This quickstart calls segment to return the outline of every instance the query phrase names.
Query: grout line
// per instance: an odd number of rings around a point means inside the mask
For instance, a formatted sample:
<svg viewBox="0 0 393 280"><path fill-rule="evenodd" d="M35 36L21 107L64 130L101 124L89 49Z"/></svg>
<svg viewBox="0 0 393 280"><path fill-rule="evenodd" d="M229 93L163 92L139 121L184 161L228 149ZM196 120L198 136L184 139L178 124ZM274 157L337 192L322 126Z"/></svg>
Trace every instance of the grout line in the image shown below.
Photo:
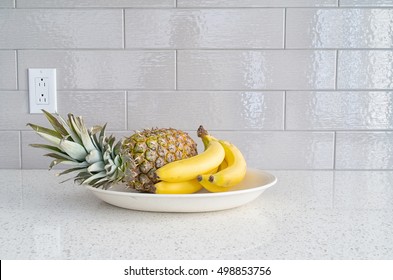
<svg viewBox="0 0 393 280"><path fill-rule="evenodd" d="M337 91L338 87L338 56L339 52L340 51L336 50L335 65L335 74L334 78L335 78L334 90Z"/></svg>
<svg viewBox="0 0 393 280"><path fill-rule="evenodd" d="M122 12L123 19L122 23L123 33L123 43L122 41L123 45L123 49L127 48L126 47L126 32L125 27L126 29L125 18L125 9L123 9Z"/></svg>
<svg viewBox="0 0 393 280"><path fill-rule="evenodd" d="M334 131L333 147L333 170L336 170L336 157L337 141L337 131Z"/></svg>
<svg viewBox="0 0 393 280"><path fill-rule="evenodd" d="M125 109L124 107L125 111L125 128L127 131L129 127L128 118L128 93L129 92L125 91Z"/></svg>
<svg viewBox="0 0 393 280"><path fill-rule="evenodd" d="M22 165L23 161L22 148L22 130L20 130L19 133L19 156L20 164L19 162L20 169L23 169L23 163Z"/></svg>
<svg viewBox="0 0 393 280"><path fill-rule="evenodd" d="M178 60L178 50L175 50L175 64L174 62L175 70L175 74L174 72L175 78L174 76L175 80L175 89L173 90L177 91L178 89L178 62L177 64Z"/></svg>
<svg viewBox="0 0 393 280"><path fill-rule="evenodd" d="M393 89L341 89L337 90L333 89L180 89L184 92L263 92L278 92L314 92L375 92L384 92L393 93ZM105 89L93 89L58 89L57 92L112 92L127 91L150 92L171 91L181 90L175 88L150 89L138 88L127 88ZM11 89L0 89L0 91L28 91L28 88L18 89L19 90Z"/></svg>
<svg viewBox="0 0 393 280"><path fill-rule="evenodd" d="M286 113L287 109L287 91L284 91L283 95L284 99L283 110L283 126L285 132L287 129L287 111Z"/></svg>
<svg viewBox="0 0 393 280"><path fill-rule="evenodd" d="M117 9L127 9L142 10L140 9L149 10L172 10L176 8L187 10L199 9L204 10L244 10L267 9L265 10L274 9L314 9L322 10L333 9L338 9L342 10L347 9L389 9L393 7L393 5L383 6L378 5L360 6L336 6L338 5L330 6L277 6L241 7L204 7L202 6L178 7L176 3L176 6L164 7L157 6L157 7L142 6L138 7L128 6L75 6L69 7L71 6L58 7L50 6L28 7L24 7L23 9L35 10L42 9L65 10L74 10L79 9L84 10L88 9L101 10L106 9L110 10ZM15 7L5 7L0 9L19 8L15 2Z"/></svg>
<svg viewBox="0 0 393 280"><path fill-rule="evenodd" d="M17 50L15 50L15 60L16 66L15 64L16 74L16 90L19 91L19 65L18 67L19 63L19 51ZM28 89L27 90L28 92Z"/></svg>
<svg viewBox="0 0 393 280"><path fill-rule="evenodd" d="M287 8L284 9L283 26L284 30L283 31L283 49L286 49L286 39L287 35L286 37L287 23Z"/></svg>
<svg viewBox="0 0 393 280"><path fill-rule="evenodd" d="M327 51L349 51L347 52L356 51L379 51L392 52L392 48L331 48L284 48L280 47L274 48L275 47L264 48L225 48L175 48L151 48L147 47L143 48L133 48L131 47L126 49L128 51L155 51L159 52L162 51L172 51L176 50L185 51L198 51L202 52L207 51L218 51L216 52L225 51L223 52L230 51L312 51L316 52ZM119 48L82 48L60 48L18 48L18 50L25 51L99 51L124 51L123 47ZM16 50L13 48L3 48L2 51L7 50Z"/></svg>

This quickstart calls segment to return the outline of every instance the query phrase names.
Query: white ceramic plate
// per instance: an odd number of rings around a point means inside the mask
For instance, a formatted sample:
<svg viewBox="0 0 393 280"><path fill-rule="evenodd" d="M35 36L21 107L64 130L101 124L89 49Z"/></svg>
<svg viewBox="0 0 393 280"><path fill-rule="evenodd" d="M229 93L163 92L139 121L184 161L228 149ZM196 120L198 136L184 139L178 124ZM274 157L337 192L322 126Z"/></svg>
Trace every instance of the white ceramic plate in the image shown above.
<svg viewBox="0 0 393 280"><path fill-rule="evenodd" d="M270 173L255 169L248 169L245 177L243 181L228 192L212 193L202 190L193 194L157 194L141 193L125 188L125 185L116 185L106 190L99 189L87 186L98 198L110 204L120 207L134 210L162 212L202 212L223 210L237 207L245 204L255 199L267 189L277 182L277 178Z"/></svg>

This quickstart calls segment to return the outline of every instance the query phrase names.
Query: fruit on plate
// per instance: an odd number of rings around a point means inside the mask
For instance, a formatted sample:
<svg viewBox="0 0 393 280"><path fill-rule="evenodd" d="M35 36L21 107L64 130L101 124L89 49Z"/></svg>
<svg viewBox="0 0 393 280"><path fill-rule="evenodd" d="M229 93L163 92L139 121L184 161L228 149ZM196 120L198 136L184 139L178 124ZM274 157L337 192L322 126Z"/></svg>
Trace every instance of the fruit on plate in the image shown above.
<svg viewBox="0 0 393 280"><path fill-rule="evenodd" d="M198 155L185 159L170 163L160 168L156 172L156 174L160 180L168 182L182 182L194 179L196 179L199 174L205 174L217 169L223 161L225 156L225 151L223 147L218 140L214 138L209 135L205 135L203 139L205 146L204 152ZM201 125L198 130L198 135L199 137L204 129Z"/></svg>
<svg viewBox="0 0 393 280"><path fill-rule="evenodd" d="M105 135L105 126L97 126L87 129L82 118L69 113L67 121L60 116L43 111L46 117L54 129L50 129L30 123L27 124L39 135L48 141L51 145L39 144L32 144L31 146L48 150L47 156L54 158L50 165L50 168L60 163L72 166L58 175L78 172L74 178L77 183L89 185L96 188L101 187L105 189L118 182L124 182L130 187L142 192L156 193L156 188L155 184L159 181L156 174L157 169L169 163L197 156L197 146L193 139L185 132L171 128L167 129L154 129L138 132L120 141L116 141L115 137Z"/></svg>
<svg viewBox="0 0 393 280"><path fill-rule="evenodd" d="M242 154L238 148L233 144L227 141L223 140L217 140L221 144L225 151L225 157L223 163L219 167L218 172L211 174L201 174L197 176L198 181L203 185L205 189L209 190L211 192L217 192L228 191L232 187L240 183L244 178L246 174L247 166L246 162Z"/></svg>
<svg viewBox="0 0 393 280"><path fill-rule="evenodd" d="M156 173L160 180L168 183L179 184L183 183L188 184L189 180L196 179L206 189L211 192L221 192L228 191L243 180L246 174L247 164L241 152L235 145L224 140L220 140L212 136L201 126L200 126L197 132L205 147L205 151L196 156L170 163L158 169Z"/></svg>
<svg viewBox="0 0 393 280"><path fill-rule="evenodd" d="M178 182L171 182L161 181L155 184L155 189L156 187L155 193L158 194L189 194L194 193L202 189L204 187L200 184L196 178L188 181Z"/></svg>
<svg viewBox="0 0 393 280"><path fill-rule="evenodd" d="M27 124L39 135L48 141L51 145L41 144L31 144L31 146L48 150L47 156L54 158L49 168L61 163L72 167L58 174L63 175L74 172L78 172L74 178L77 183L88 185L93 187L106 189L119 182L124 182L129 187L141 192L164 194L187 194L196 192L203 188L211 192L217 192L228 191L244 179L246 172L246 162L238 147L224 140L220 140L210 135L201 125L196 133L201 138L205 148L201 154L197 153L197 145L188 134L180 130L172 129L152 129L134 133L118 142L113 135L105 136L106 125L97 126L87 129L82 118L69 113L67 121L60 116L43 111L53 129L29 123Z"/></svg>

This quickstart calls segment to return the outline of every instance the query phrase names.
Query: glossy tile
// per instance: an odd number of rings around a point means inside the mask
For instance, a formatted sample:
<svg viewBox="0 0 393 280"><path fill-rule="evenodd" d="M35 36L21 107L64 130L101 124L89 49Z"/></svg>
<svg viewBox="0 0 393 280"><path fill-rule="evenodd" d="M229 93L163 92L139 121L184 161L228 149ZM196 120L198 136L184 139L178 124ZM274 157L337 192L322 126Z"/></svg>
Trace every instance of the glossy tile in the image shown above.
<svg viewBox="0 0 393 280"><path fill-rule="evenodd" d="M231 131L226 132L220 131L213 131L214 135L219 138L227 139L237 145L244 155L247 161L249 167L265 169L333 169L334 132L303 132L299 131L293 132L286 131L244 132Z"/></svg>
<svg viewBox="0 0 393 280"><path fill-rule="evenodd" d="M297 91L289 91L286 95L286 128L290 130L346 130L393 129L393 92L380 91L372 92L362 91L358 92L326 91L317 92Z"/></svg>
<svg viewBox="0 0 393 280"><path fill-rule="evenodd" d="M123 48L122 14L122 10L118 9L83 10L69 9L5 9L0 11L0 37L8 39L6 40L0 40L0 48L17 49L52 48Z"/></svg>
<svg viewBox="0 0 393 280"><path fill-rule="evenodd" d="M287 48L393 48L393 10L387 9L287 9L287 18L286 43Z"/></svg>
<svg viewBox="0 0 393 280"><path fill-rule="evenodd" d="M19 51L18 65L20 89L27 89L27 68L36 67L50 67L57 68L57 86L59 90L74 89L98 90L125 89L174 89L175 85L175 55L173 51L79 51L62 51L58 50L48 51L26 51Z"/></svg>
<svg viewBox="0 0 393 280"><path fill-rule="evenodd" d="M0 8L11 8L15 7L14 1L16 0L1 0L0 3Z"/></svg>
<svg viewBox="0 0 393 280"><path fill-rule="evenodd" d="M130 9L125 11L126 48L184 48L188 49L199 48L283 48L283 25L284 9L278 9L162 9Z"/></svg>
<svg viewBox="0 0 393 280"><path fill-rule="evenodd" d="M44 156L47 152L41 149L31 147L30 144L44 144L45 140L32 131L21 131L21 151L23 155L22 160L22 169L48 169L52 159L49 157ZM55 169L59 169L56 166Z"/></svg>
<svg viewBox="0 0 393 280"><path fill-rule="evenodd" d="M95 125L108 123L108 129L118 130L122 130L126 129L125 104L125 92L119 91L92 92L88 91L79 92L75 91L70 92L64 91L58 91L58 112L65 118L70 113L83 116L87 126L91 126ZM43 114L30 114L28 103L28 91L0 91L0 98L8 101L0 103L0 128L6 130L31 130L25 124L31 123L48 126L49 124Z"/></svg>
<svg viewBox="0 0 393 280"><path fill-rule="evenodd" d="M283 130L283 111L284 101L283 92L253 92L221 91L215 92L210 91L206 92L194 91L146 92L138 92L130 91L128 94L128 130L152 127L175 127L179 129L190 130L195 130L202 124L207 130Z"/></svg>
<svg viewBox="0 0 393 280"><path fill-rule="evenodd" d="M333 163L333 156L334 134L330 132L277 132L273 131L259 132L248 132L216 131L211 130L214 135L230 141L237 145L244 155L247 161L249 167L265 169L332 169ZM22 140L23 168L47 168L51 160L41 156L46 152L27 146L32 143L42 143L42 139L33 132L27 131L22 131ZM198 147L202 149L202 142L196 137L196 127L192 131L187 132L198 142ZM127 132L116 132L117 140L125 136L129 136L133 131Z"/></svg>
<svg viewBox="0 0 393 280"><path fill-rule="evenodd" d="M337 0L241 0L243 1L235 0L177 0L177 6L180 7L307 7L330 6L337 6Z"/></svg>
<svg viewBox="0 0 393 280"><path fill-rule="evenodd" d="M393 210L393 205L392 201L393 197L393 190L392 186L393 178L393 171L359 171L355 172L349 171L336 171L335 176L334 207L340 209L356 209L379 210L384 209L389 210Z"/></svg>
<svg viewBox="0 0 393 280"><path fill-rule="evenodd" d="M336 169L391 169L393 165L393 131L380 131L378 132L338 132L336 138Z"/></svg>
<svg viewBox="0 0 393 280"><path fill-rule="evenodd" d="M339 51L338 56L338 62L337 85L338 89L393 89L393 51L389 50L355 50L353 51Z"/></svg>
<svg viewBox="0 0 393 280"><path fill-rule="evenodd" d="M58 93L59 104L58 106L59 114L65 116L69 113L74 113L72 114L83 116L87 126L90 127L96 125L103 125L107 122L107 130L126 130L126 101L125 91L107 91L103 92L71 91L70 92L62 91Z"/></svg>
<svg viewBox="0 0 393 280"><path fill-rule="evenodd" d="M355 6L364 7L370 6L375 7L393 7L393 1L391 0L340 0L340 6L347 7Z"/></svg>
<svg viewBox="0 0 393 280"><path fill-rule="evenodd" d="M20 139L18 131L0 131L0 168L10 169L11 168L15 168L17 169L21 167L20 158Z"/></svg>
<svg viewBox="0 0 393 280"><path fill-rule="evenodd" d="M175 0L17 0L17 8L35 8L39 7L46 8L60 8L67 7L72 8L81 7L85 8L106 7L106 8L121 7L175 7Z"/></svg>
<svg viewBox="0 0 393 280"><path fill-rule="evenodd" d="M240 89L276 89L280 90L287 89L333 89L335 77L335 51L277 50L255 51L237 51L178 51L177 61L178 67L178 89L227 89L231 90Z"/></svg>
<svg viewBox="0 0 393 280"><path fill-rule="evenodd" d="M7 50L0 50L0 90L5 89L16 89L17 87L17 82L16 53L15 51Z"/></svg>
<svg viewBox="0 0 393 280"><path fill-rule="evenodd" d="M42 125L46 123L45 122L43 116L39 114L29 114L28 97L28 91L0 91L0 96L1 100L7 100L7 102L0 102L0 128L3 130L22 130L27 129L26 123L31 122Z"/></svg>

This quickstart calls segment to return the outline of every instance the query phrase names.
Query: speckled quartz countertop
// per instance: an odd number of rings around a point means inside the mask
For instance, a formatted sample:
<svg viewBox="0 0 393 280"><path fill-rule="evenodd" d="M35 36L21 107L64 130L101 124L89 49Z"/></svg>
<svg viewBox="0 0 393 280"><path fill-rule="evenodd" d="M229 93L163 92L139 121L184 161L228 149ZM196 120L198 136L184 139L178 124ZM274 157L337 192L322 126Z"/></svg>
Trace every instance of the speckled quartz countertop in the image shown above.
<svg viewBox="0 0 393 280"><path fill-rule="evenodd" d="M235 209L205 213L158 213L133 211L115 207L101 201L86 189L71 182L59 184L62 178L54 177L55 172L43 170L0 170L0 259L393 259L393 171L271 171L280 181L251 203Z"/></svg>

